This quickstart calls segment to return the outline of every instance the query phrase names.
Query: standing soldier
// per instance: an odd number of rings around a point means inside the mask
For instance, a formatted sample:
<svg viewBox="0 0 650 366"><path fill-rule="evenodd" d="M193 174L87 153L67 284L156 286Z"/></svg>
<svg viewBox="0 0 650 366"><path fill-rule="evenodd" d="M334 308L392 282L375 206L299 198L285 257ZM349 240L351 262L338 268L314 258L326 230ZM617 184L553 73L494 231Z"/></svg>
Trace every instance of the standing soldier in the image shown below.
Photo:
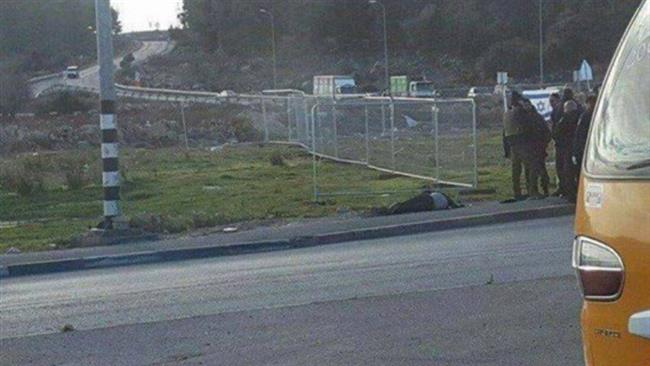
<svg viewBox="0 0 650 366"><path fill-rule="evenodd" d="M550 104L552 108L551 119L551 130L553 136L562 116L563 110L562 102L559 93L552 93L549 99ZM555 141L555 163L556 173L559 180L562 169L563 160L561 155L561 151L557 150L558 141ZM560 196L562 193L561 186L562 185L558 184L558 189L551 195L556 196Z"/></svg>
<svg viewBox="0 0 650 366"><path fill-rule="evenodd" d="M560 181L560 186L561 194L570 201L575 201L577 186L575 168L572 159L573 144L577 125L579 117L578 106L575 101L569 100L564 105L564 112L562 117L553 132L553 138L556 143L556 151L561 160L561 168L558 174Z"/></svg>
<svg viewBox="0 0 650 366"><path fill-rule="evenodd" d="M596 95L592 95L586 98L586 111L581 115L577 125L573 148L573 161L578 171L580 171L589 130L597 99Z"/></svg>
<svg viewBox="0 0 650 366"><path fill-rule="evenodd" d="M510 158L512 166L512 183L514 199L519 200L524 199L521 188L521 176L523 172L526 172L525 176L528 195L537 195L537 191L530 179L531 166L530 161L529 144L529 140L526 127L527 114L522 104L522 97L518 92L512 91L510 108L505 112L503 120L503 140L504 150L506 158Z"/></svg>
<svg viewBox="0 0 650 366"><path fill-rule="evenodd" d="M564 107L568 101L572 101L576 103L578 116L583 115L581 114L585 111L583 107L575 98L574 92L571 88L567 87L563 90L562 101L562 106ZM565 110L563 108L563 114Z"/></svg>
<svg viewBox="0 0 650 366"><path fill-rule="evenodd" d="M543 116L539 114L534 106L529 100L525 100L524 106L527 113L527 122L531 131L530 142L530 154L531 162L530 179L535 188L537 192L538 180L541 184L542 190L544 196L548 196L550 179L546 168L547 148L552 138L551 133ZM541 196L530 196L531 199L543 198Z"/></svg>

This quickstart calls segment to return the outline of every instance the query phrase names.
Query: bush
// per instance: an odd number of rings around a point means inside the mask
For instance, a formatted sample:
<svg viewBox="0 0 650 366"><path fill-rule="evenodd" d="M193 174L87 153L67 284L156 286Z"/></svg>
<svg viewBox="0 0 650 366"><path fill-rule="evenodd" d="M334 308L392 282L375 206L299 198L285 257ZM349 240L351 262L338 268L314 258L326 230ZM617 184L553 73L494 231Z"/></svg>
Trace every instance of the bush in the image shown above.
<svg viewBox="0 0 650 366"><path fill-rule="evenodd" d="M13 161L2 166L0 178L0 184L6 189L11 192L15 192L24 197L44 190L44 168L42 160L38 157L31 157L21 161Z"/></svg>
<svg viewBox="0 0 650 366"><path fill-rule="evenodd" d="M22 109L29 99L29 91L27 82L25 77L17 73L17 71L7 67L0 67L0 114L6 114L13 117L18 112Z"/></svg>
<svg viewBox="0 0 650 366"><path fill-rule="evenodd" d="M129 53L123 57L120 63L120 67L123 68L130 68L132 63L136 60L135 59L133 55L133 53Z"/></svg>
<svg viewBox="0 0 650 366"><path fill-rule="evenodd" d="M47 97L35 106L38 114L47 114L51 112L56 112L60 114L70 114L76 112L86 112L93 108L95 99L91 96L84 94L65 92L60 92Z"/></svg>
<svg viewBox="0 0 650 366"><path fill-rule="evenodd" d="M230 121L230 128L231 136L235 138L240 142L245 142L258 141L260 138L260 133L255 127L250 118L241 116L235 116Z"/></svg>
<svg viewBox="0 0 650 366"><path fill-rule="evenodd" d="M277 151L273 151L270 157L270 162L272 166L278 166L282 167L286 166L286 163L284 157L281 152Z"/></svg>
<svg viewBox="0 0 650 366"><path fill-rule="evenodd" d="M90 175L90 166L87 159L84 157L75 157L70 159L64 160L60 163L60 169L63 173L65 183L69 190L77 191L88 185L91 179Z"/></svg>

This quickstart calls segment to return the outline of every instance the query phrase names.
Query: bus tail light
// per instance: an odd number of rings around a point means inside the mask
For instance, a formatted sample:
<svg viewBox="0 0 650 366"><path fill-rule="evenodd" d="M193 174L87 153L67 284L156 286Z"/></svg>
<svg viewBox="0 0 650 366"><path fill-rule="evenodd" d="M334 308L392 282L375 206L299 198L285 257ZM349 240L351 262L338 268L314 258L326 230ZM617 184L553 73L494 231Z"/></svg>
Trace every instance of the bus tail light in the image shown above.
<svg viewBox="0 0 650 366"><path fill-rule="evenodd" d="M623 263L619 255L611 248L606 245L585 237L579 237L574 241L573 256L573 266L576 270L578 281L584 297L587 300L600 301L615 301L620 295L623 287L624 277L624 270Z"/></svg>

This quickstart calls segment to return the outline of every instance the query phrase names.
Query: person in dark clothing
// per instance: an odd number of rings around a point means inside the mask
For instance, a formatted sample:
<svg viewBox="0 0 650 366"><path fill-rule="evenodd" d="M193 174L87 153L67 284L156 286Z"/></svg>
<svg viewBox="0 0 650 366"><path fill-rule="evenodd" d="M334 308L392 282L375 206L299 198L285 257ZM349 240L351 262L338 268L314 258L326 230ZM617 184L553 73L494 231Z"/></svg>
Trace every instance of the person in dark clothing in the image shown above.
<svg viewBox="0 0 650 366"><path fill-rule="evenodd" d="M517 92L513 92L511 98L511 102L509 110L505 112L503 120L503 141L505 156L511 160L512 166L512 181L514 198L517 200L525 199L521 189L521 177L522 173L531 171L529 144L529 133L526 124L527 114L523 106L523 97ZM536 188L531 182L529 173L525 174L527 190L528 195L538 195Z"/></svg>
<svg viewBox="0 0 650 366"><path fill-rule="evenodd" d="M551 121L552 125L558 123L562 115L563 106L562 105L561 98L559 93L552 93L549 98L549 102L551 106L552 110L551 115Z"/></svg>
<svg viewBox="0 0 650 366"><path fill-rule="evenodd" d="M527 118L531 134L529 147L531 156L530 179L533 185L537 188L539 181L544 196L548 196L550 179L546 168L547 148L552 138L551 133L543 116L539 114L534 106L529 100L525 100L524 105L527 114ZM532 198L541 198L541 196L531 197Z"/></svg>
<svg viewBox="0 0 650 366"><path fill-rule="evenodd" d="M583 113L584 113L584 109L582 105L575 99L575 97L574 93L572 89L568 87L566 87L563 91L562 99L561 100L561 105L563 106L562 115L564 112L564 107L567 101L573 101L576 103L577 107L577 111L579 116Z"/></svg>
<svg viewBox="0 0 650 366"><path fill-rule="evenodd" d="M575 98L574 93L572 89L568 87L565 87L562 94L562 103L565 103L570 100L575 100Z"/></svg>
<svg viewBox="0 0 650 366"><path fill-rule="evenodd" d="M564 112L562 117L553 131L553 138L556 144L556 153L560 155L561 163L561 168L558 172L558 176L560 181L560 188L562 196L572 201L575 200L576 192L576 178L575 168L572 159L573 144L579 117L578 106L575 101L570 100L565 103L563 108Z"/></svg>
<svg viewBox="0 0 650 366"><path fill-rule="evenodd" d="M581 168L585 148L588 136L591 121L594 111L597 99L596 95L592 95L587 98L586 103L587 107L584 113L580 116L576 130L573 147L573 161L579 173Z"/></svg>
<svg viewBox="0 0 650 366"><path fill-rule="evenodd" d="M556 135L555 134L556 127L562 117L563 109L561 98L559 93L554 93L549 96L549 101L552 108L551 117L551 128L552 136ZM563 169L562 165L563 161L560 151L559 153L556 148L555 161L556 172L558 177L560 176L559 172ZM558 189L551 196L560 196L562 193L562 191L558 185ZM555 141L555 146L557 146L557 141Z"/></svg>

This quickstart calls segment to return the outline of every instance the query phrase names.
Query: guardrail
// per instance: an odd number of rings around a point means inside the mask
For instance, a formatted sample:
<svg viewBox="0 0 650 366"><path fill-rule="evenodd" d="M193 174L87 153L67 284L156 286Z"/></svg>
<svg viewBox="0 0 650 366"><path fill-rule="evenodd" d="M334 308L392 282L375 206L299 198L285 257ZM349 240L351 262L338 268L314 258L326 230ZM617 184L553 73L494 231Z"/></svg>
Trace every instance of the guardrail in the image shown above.
<svg viewBox="0 0 650 366"><path fill-rule="evenodd" d="M31 84L43 81L57 78L61 78L63 75L62 71L57 73L54 73L41 76L32 78L27 81Z"/></svg>
<svg viewBox="0 0 650 366"><path fill-rule="evenodd" d="M72 92L83 92L97 94L99 93L99 90L91 87L79 86L73 85L59 84L55 84L50 87L43 90L36 94L36 98L58 92L65 92L63 91Z"/></svg>
<svg viewBox="0 0 650 366"><path fill-rule="evenodd" d="M258 103L262 100L276 101L284 97L277 96L254 94L227 94L214 92L177 90L167 89L138 87L116 84L116 92L119 97L156 101L212 104L233 103L243 105L249 105ZM78 92L99 93L98 89L90 87L66 84L56 84L35 95L38 97L61 91Z"/></svg>

